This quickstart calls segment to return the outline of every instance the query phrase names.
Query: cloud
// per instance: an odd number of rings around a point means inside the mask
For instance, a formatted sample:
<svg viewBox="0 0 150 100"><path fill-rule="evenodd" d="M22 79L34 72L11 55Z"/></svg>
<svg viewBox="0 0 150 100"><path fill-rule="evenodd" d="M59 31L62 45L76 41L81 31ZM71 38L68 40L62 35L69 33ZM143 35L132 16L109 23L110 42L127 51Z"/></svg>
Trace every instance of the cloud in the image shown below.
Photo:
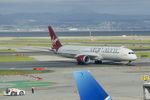
<svg viewBox="0 0 150 100"><path fill-rule="evenodd" d="M8 13L25 12L55 12L62 13L64 10L64 13L83 12L91 12L100 13L117 14L150 14L150 10L149 12L150 6L150 0L0 0L0 13Z"/></svg>

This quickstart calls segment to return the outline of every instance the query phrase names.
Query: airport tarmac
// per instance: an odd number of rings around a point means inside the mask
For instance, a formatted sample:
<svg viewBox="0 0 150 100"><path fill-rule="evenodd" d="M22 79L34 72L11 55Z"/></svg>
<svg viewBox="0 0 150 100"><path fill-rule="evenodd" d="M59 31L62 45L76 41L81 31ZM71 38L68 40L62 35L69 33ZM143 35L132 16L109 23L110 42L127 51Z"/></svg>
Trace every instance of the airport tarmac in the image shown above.
<svg viewBox="0 0 150 100"><path fill-rule="evenodd" d="M143 100L143 91L142 86L144 82L141 80L141 76L145 74L149 75L150 71L150 64L149 59L143 58L137 60L137 61L133 62L133 65L129 66L126 65L121 63L114 64L106 63L98 65L94 64L84 65L77 65L74 60L68 60L64 61L61 57L60 59L56 61L49 59L49 61L45 61L25 62L18 62L4 63L0 63L0 68L3 69L31 69L34 67L46 67L49 69L54 71L55 72L44 74L40 74L39 76L43 78L43 81L49 81L56 82L57 84L48 89L44 89L40 90L39 89L35 90L35 94L31 94L31 90L28 90L26 95L24 96L13 96L15 97L7 96L0 96L0 99L5 100L42 100L40 99L47 100L79 100L79 98L78 94L76 90L76 85L73 76L73 71L84 70L90 70L91 72L95 77L104 87L107 92L112 96L113 100ZM10 80L21 80L25 77L19 76L21 77L15 76L6 76L4 77L6 82ZM4 78L2 76L1 79L3 79Z"/></svg>
<svg viewBox="0 0 150 100"><path fill-rule="evenodd" d="M102 64L77 65L75 60L57 56L51 52L47 51L41 51L45 49L41 49L38 51L34 51L34 49L30 48L29 49L31 50L27 50L25 46L25 48L21 49L23 48L18 49L17 53L19 53L23 54L23 55L32 57L38 61L22 62L0 62L0 69L31 69L35 67L45 67L50 70L52 70L55 72L43 74L37 74L44 79L41 81L49 81L57 83L58 84L53 85L49 88L42 88L44 89L39 88L35 89L35 94L31 94L31 91L29 90L26 91L27 94L24 96L0 96L0 100L31 100L80 100L77 92L76 87L75 81L73 77L73 73L74 71L83 70L90 70L93 75L102 85L108 93L109 93L113 100L143 100L143 90L142 86L144 82L141 80L141 76L145 74L149 75L150 71L150 59L148 58L140 58L138 59L129 66L124 63L110 63L106 62ZM0 76L0 79L5 81L7 84L7 81L29 79L22 76ZM6 52L4 53L0 53L0 55L12 55L17 54L13 52Z"/></svg>

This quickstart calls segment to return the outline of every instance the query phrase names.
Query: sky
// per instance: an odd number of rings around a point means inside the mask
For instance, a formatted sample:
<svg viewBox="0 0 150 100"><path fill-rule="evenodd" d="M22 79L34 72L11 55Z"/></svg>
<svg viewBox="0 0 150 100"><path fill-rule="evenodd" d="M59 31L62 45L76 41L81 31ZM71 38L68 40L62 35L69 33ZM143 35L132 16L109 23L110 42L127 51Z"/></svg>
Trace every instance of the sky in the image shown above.
<svg viewBox="0 0 150 100"><path fill-rule="evenodd" d="M53 13L73 13L77 12L84 13L96 13L109 14L128 15L150 15L150 0L0 0L0 14L25 13Z"/></svg>

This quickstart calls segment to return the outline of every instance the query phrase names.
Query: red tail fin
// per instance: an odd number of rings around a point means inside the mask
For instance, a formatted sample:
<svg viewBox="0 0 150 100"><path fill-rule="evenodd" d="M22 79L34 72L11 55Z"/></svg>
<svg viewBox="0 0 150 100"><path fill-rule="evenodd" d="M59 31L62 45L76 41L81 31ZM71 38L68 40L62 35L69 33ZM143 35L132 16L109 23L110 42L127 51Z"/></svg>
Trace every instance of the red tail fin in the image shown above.
<svg viewBox="0 0 150 100"><path fill-rule="evenodd" d="M56 35L56 33L54 32L52 27L50 26L48 26L49 32L49 34L51 38L52 45L52 49L56 51L62 46L59 40Z"/></svg>

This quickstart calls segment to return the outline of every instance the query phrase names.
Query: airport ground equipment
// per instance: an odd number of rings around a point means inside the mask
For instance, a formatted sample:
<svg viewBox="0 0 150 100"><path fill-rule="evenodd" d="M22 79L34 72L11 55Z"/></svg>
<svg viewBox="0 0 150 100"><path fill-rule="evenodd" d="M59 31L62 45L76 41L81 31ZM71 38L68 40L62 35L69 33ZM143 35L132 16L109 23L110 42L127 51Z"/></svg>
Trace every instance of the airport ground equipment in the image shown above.
<svg viewBox="0 0 150 100"><path fill-rule="evenodd" d="M7 96L21 96L25 95L25 91L23 90L22 90L15 88L8 88L4 91L4 95Z"/></svg>
<svg viewBox="0 0 150 100"><path fill-rule="evenodd" d="M149 79L149 75L144 75L140 78L144 81L148 81Z"/></svg>
<svg viewBox="0 0 150 100"><path fill-rule="evenodd" d="M146 82L148 83L144 83L143 86L143 100L150 100L150 82Z"/></svg>

